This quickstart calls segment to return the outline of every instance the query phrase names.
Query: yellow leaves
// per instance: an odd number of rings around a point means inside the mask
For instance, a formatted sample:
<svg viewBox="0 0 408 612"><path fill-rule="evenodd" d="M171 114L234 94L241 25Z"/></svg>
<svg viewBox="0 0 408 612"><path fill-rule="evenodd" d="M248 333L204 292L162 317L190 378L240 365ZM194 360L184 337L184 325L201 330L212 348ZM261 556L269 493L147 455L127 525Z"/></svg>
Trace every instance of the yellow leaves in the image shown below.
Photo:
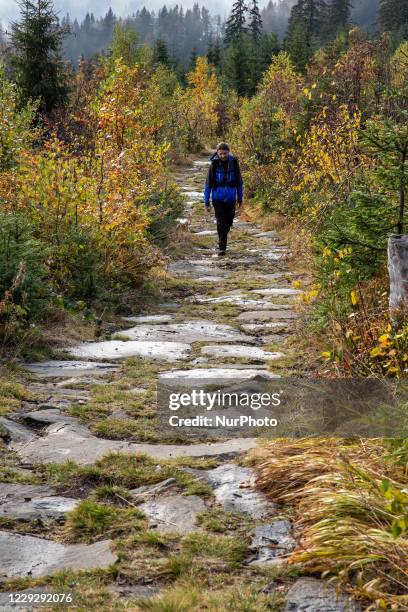
<svg viewBox="0 0 408 612"><path fill-rule="evenodd" d="M374 358L378 357L383 356L386 354L381 348L382 347L374 347L370 352L370 356Z"/></svg>
<svg viewBox="0 0 408 612"><path fill-rule="evenodd" d="M392 344L392 342L389 334L387 333L382 335L378 338L378 340L380 347L385 348L390 347Z"/></svg>
<svg viewBox="0 0 408 612"><path fill-rule="evenodd" d="M356 291L354 291L354 290L350 292L350 300L352 305L355 306L359 303L359 297Z"/></svg>
<svg viewBox="0 0 408 612"><path fill-rule="evenodd" d="M294 280L292 284L294 288L299 289L301 288L301 282L298 280L295 281Z"/></svg>

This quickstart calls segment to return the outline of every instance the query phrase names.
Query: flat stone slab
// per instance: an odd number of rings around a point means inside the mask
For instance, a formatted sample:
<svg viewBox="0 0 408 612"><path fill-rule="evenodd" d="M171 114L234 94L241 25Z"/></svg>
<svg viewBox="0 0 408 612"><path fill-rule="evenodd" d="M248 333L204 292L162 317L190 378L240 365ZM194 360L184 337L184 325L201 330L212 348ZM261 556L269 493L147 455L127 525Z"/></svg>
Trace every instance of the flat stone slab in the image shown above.
<svg viewBox="0 0 408 612"><path fill-rule="evenodd" d="M267 351L261 348L255 347L234 345L232 346L208 346L202 347L201 352L204 355L208 355L219 358L222 357L235 357L266 361L267 360L278 359L282 357L284 353Z"/></svg>
<svg viewBox="0 0 408 612"><path fill-rule="evenodd" d="M30 412L24 414L24 419L34 421L34 422L47 424L51 423L72 422L76 422L76 418L62 414L59 409L53 408L49 408L36 411Z"/></svg>
<svg viewBox="0 0 408 612"><path fill-rule="evenodd" d="M220 304L224 303L233 305L243 309L269 309L274 306L268 301L264 300L254 300L243 296L233 295L225 295L223 296L211 297L207 298L205 297L197 296L191 299L192 303L205 304ZM281 308L281 306L276 306L277 308Z"/></svg>
<svg viewBox="0 0 408 612"><path fill-rule="evenodd" d="M199 277L196 279L198 282L207 283L215 283L223 280L223 277L218 276L214 276L208 275L209 276L205 276Z"/></svg>
<svg viewBox="0 0 408 612"><path fill-rule="evenodd" d="M119 558L110 551L111 540L107 540L88 545L83 544L71 545L65 545L49 540L26 535L21 535L0 531L0 575L4 574L9 577L20 577L29 575L35 577L49 575L64 569L81 570L95 568L105 568L116 562Z"/></svg>
<svg viewBox="0 0 408 612"><path fill-rule="evenodd" d="M176 323L164 325L139 325L125 331L126 335L133 340L144 341L155 341L160 344L185 343L189 343L201 341L221 341L226 342L249 341L253 340L248 336L231 326L214 322L209 320L200 320L199 319L180 323Z"/></svg>
<svg viewBox="0 0 408 612"><path fill-rule="evenodd" d="M189 198L194 201L202 200L203 198L203 192L195 191L183 190L183 195Z"/></svg>
<svg viewBox="0 0 408 612"><path fill-rule="evenodd" d="M214 487L214 495L218 503L227 511L248 515L255 519L261 519L272 515L276 510L276 505L271 502L261 493L252 488L254 481L254 475L252 470L248 468L244 468L232 463L225 463L212 470L208 470L203 473L203 478Z"/></svg>
<svg viewBox="0 0 408 612"><path fill-rule="evenodd" d="M174 532L184 534L199 530L196 524L196 515L205 511L206 507L202 499L196 495L186 496L176 494L142 503L139 507L150 519L150 528L154 528L161 533Z"/></svg>
<svg viewBox="0 0 408 612"><path fill-rule="evenodd" d="M134 443L98 438L94 436L86 428L79 425L67 424L52 424L47 429L47 435L26 444L13 444L12 448L17 452L23 463L64 463L68 460L72 460L81 465L89 465L111 452L136 453L144 453L158 459L163 459L175 457L201 457L220 456L246 452L257 445L257 438L232 439L221 442L186 445L175 445Z"/></svg>
<svg viewBox="0 0 408 612"><path fill-rule="evenodd" d="M256 558L250 561L250 565L274 565L278 563L290 552L295 548L296 543L292 535L292 530L291 523L287 520L277 520L272 523L260 526L255 528L251 543L251 549L256 552Z"/></svg>
<svg viewBox="0 0 408 612"><path fill-rule="evenodd" d="M201 263L197 264L184 260L179 261L169 264L168 271L176 276L188 277L195 279L201 276L214 274L220 277L224 277L228 272L227 270L211 264L216 263L210 260L204 260L204 264L200 259Z"/></svg>
<svg viewBox="0 0 408 612"><path fill-rule="evenodd" d="M42 378L54 378L65 377L70 378L86 376L101 376L113 371L117 370L117 364L80 361L62 361L54 360L52 361L48 361L36 363L25 364L25 368L31 372Z"/></svg>
<svg viewBox="0 0 408 612"><path fill-rule="evenodd" d="M275 247L273 250L261 253L262 257L270 261L278 261L282 259L288 255L289 254L289 250L285 248Z"/></svg>
<svg viewBox="0 0 408 612"><path fill-rule="evenodd" d="M249 311L241 313L236 319L239 322L269 321L278 320L293 319L297 316L295 312L290 310L270 310L264 311Z"/></svg>
<svg viewBox="0 0 408 612"><path fill-rule="evenodd" d="M126 321L142 324L169 323L175 318L170 315L155 314L157 315L138 315L134 316L124 317L122 318Z"/></svg>
<svg viewBox="0 0 408 612"><path fill-rule="evenodd" d="M55 490L50 487L41 485L27 485L15 483L2 483L0 487L0 516L8 517L17 520L24 520L29 521L37 519L62 519L66 513L74 509L79 502L75 499L58 496Z"/></svg>
<svg viewBox="0 0 408 612"><path fill-rule="evenodd" d="M267 322L262 323L255 323L243 324L240 326L244 331L252 333L253 332L261 332L265 333L278 332L284 332L288 331L288 323L274 322L275 323Z"/></svg>
<svg viewBox="0 0 408 612"><path fill-rule="evenodd" d="M285 612L360 612L361 609L359 605L344 594L338 594L334 588L323 581L309 577L302 577L295 582L289 589L287 594Z"/></svg>
<svg viewBox="0 0 408 612"><path fill-rule="evenodd" d="M272 296L287 296L298 295L304 292L293 288L277 287L275 288L257 289L251 290L251 293L256 293L265 296L271 295Z"/></svg>
<svg viewBox="0 0 408 612"><path fill-rule="evenodd" d="M68 349L73 356L89 359L123 359L135 356L156 360L172 361L182 359L188 356L191 347L187 343L175 342L140 340L122 341L117 340L87 343ZM133 338L132 330L126 330L126 335ZM143 326L137 326L137 329Z"/></svg>
<svg viewBox="0 0 408 612"><path fill-rule="evenodd" d="M194 235L199 236L210 236L215 235L217 234L217 230L202 230L200 231L192 232Z"/></svg>
<svg viewBox="0 0 408 612"><path fill-rule="evenodd" d="M199 380L212 381L218 382L223 380L228 381L232 380L237 381L247 380L259 376L266 379L274 379L278 377L265 369L224 367L215 368L195 368L188 370L173 370L160 373L160 378L165 380L184 381L191 380L195 381Z"/></svg>
<svg viewBox="0 0 408 612"><path fill-rule="evenodd" d="M271 231L266 231L255 234L255 237L260 238L274 238L279 236L275 230L269 230Z"/></svg>
<svg viewBox="0 0 408 612"><path fill-rule="evenodd" d="M37 438L37 434L23 425L22 425L4 417L0 417L0 428L4 429L13 442L22 443L26 443L31 441Z"/></svg>

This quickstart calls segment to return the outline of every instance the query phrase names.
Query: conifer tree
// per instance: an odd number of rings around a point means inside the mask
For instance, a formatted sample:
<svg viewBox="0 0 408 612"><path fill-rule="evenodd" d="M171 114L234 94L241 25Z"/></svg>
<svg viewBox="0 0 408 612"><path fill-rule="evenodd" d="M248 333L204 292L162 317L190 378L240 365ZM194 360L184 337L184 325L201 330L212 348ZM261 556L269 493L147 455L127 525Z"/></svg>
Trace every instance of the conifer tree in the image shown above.
<svg viewBox="0 0 408 612"><path fill-rule="evenodd" d="M249 31L253 40L258 41L262 35L263 25L262 20L258 5L257 0L252 0L251 4L249 8L249 14L250 18L249 23Z"/></svg>
<svg viewBox="0 0 408 612"><path fill-rule="evenodd" d="M225 32L225 42L227 45L231 43L240 39L247 29L245 24L246 22L246 15L247 7L243 0L236 0L232 8L231 13L226 23Z"/></svg>
<svg viewBox="0 0 408 612"><path fill-rule="evenodd" d="M407 0L380 0L379 15L380 26L382 31L396 32L408 26L408 4Z"/></svg>
<svg viewBox="0 0 408 612"><path fill-rule="evenodd" d="M68 91L65 69L61 59L62 45L66 32L60 27L58 19L54 11L52 0L20 0L21 21L12 23L11 32L11 39L13 50L11 60L14 71L14 77L20 89L23 103L30 99L39 100L39 111L48 113L66 102Z"/></svg>
<svg viewBox="0 0 408 612"><path fill-rule="evenodd" d="M327 5L326 0L299 0L292 8L285 42L285 46L289 52L296 66L300 69L304 67L319 44L322 34L322 30L324 19L327 18Z"/></svg>
<svg viewBox="0 0 408 612"><path fill-rule="evenodd" d="M167 46L164 40L160 38L157 38L154 44L153 53L153 62L156 64L162 64L170 68L171 62Z"/></svg>

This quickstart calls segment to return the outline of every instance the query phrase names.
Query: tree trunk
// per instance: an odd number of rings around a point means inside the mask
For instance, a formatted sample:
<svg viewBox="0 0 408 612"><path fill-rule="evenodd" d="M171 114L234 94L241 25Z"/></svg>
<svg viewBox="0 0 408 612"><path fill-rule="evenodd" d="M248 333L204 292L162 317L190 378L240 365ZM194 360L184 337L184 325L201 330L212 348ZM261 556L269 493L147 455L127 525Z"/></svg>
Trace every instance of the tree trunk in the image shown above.
<svg viewBox="0 0 408 612"><path fill-rule="evenodd" d="M391 320L396 324L400 323L408 314L408 235L393 235L389 238L388 245L388 266L390 281L390 295L389 304Z"/></svg>

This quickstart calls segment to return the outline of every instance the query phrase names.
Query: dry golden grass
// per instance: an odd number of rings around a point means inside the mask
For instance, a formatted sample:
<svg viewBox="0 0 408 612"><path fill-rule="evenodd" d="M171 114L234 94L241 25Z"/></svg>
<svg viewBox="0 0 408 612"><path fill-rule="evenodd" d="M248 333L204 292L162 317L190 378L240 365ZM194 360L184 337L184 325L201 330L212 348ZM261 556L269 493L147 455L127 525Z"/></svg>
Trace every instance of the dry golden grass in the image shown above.
<svg viewBox="0 0 408 612"><path fill-rule="evenodd" d="M354 595L369 602L369 609L408 610L408 587L408 478L404 465L386 460L387 449L379 440L367 440L353 443L337 439L321 440L277 441L264 446L253 459L258 474L257 486L276 502L293 504L295 511L295 527L300 543L291 556L290 562L301 566L306 573L327 575L339 580Z"/></svg>

